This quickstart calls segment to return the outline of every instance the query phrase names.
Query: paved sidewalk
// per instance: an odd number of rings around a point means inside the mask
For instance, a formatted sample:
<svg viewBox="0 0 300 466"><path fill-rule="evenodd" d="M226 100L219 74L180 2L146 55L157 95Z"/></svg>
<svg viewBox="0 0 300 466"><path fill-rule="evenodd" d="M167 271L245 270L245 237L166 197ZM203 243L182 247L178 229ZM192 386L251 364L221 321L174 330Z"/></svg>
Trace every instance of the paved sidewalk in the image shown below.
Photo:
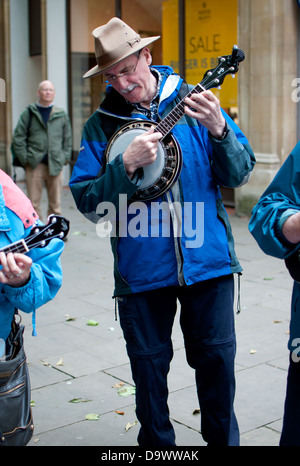
<svg viewBox="0 0 300 466"><path fill-rule="evenodd" d="M31 374L33 410L35 429L34 436L29 445L44 446L135 446L139 427L136 419L134 398L129 389L133 384L124 342L119 322L115 320L113 294L112 256L108 239L97 238L95 225L89 222L77 211L69 190L63 189L63 214L71 221L71 228L62 257L64 276L63 285L55 300L41 308L37 313L37 337L31 337L31 316L23 316L23 321L26 325L25 344ZM288 336L292 282L282 261L263 255L248 231L248 220L229 215L235 237L237 253L244 269L241 285L241 302L242 312L235 317L238 345L236 361L237 392L235 406L240 428L242 446L278 446L282 422L288 362L287 340ZM205 444L199 432L200 421L193 372L186 363L182 337L177 318L173 333L174 353L169 380L169 407L176 434L178 446L200 446ZM97 420L86 420L89 414L97 415ZM124 392L119 393L119 383ZM99 325L87 325L94 322Z"/></svg>

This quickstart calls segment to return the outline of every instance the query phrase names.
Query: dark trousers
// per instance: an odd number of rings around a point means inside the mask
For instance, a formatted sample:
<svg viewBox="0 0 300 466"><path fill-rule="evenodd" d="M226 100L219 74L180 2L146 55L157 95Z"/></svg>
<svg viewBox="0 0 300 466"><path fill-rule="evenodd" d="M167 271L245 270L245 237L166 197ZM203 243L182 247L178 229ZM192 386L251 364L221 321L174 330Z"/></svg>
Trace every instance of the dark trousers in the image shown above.
<svg viewBox="0 0 300 466"><path fill-rule="evenodd" d="M280 446L300 446L300 361L294 362L290 356L290 364L288 373L284 415L282 432L280 440Z"/></svg>
<svg viewBox="0 0 300 466"><path fill-rule="evenodd" d="M235 388L234 363L236 347L233 306L234 294L234 284L232 275L198 283L188 287L174 287L133 294L123 298L119 302L120 320L127 346L127 350L130 360L133 378L136 386L136 413L141 425L138 440L140 446L175 445L175 434L169 419L167 377L173 353L171 336L178 298L181 305L180 322L184 337L187 361L190 366L195 369L197 391L201 414L201 430L204 440L210 445L239 445L239 431L233 407Z"/></svg>

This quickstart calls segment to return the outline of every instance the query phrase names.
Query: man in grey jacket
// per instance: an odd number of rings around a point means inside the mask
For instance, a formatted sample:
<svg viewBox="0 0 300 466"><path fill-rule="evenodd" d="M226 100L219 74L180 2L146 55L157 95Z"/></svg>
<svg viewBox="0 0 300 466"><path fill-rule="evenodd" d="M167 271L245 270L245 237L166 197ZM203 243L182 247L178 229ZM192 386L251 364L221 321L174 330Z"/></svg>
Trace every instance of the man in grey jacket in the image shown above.
<svg viewBox="0 0 300 466"><path fill-rule="evenodd" d="M21 115L14 132L12 144L13 159L17 158L20 163L26 170L26 179L27 193L35 209L41 218L40 202L44 185L46 186L48 197L48 215L52 214L61 215L61 210L62 172L64 165L70 161L72 148L72 137L70 121L64 110L54 105L55 91L53 84L49 81L43 81L39 84L37 92L38 100L35 104L30 104Z"/></svg>

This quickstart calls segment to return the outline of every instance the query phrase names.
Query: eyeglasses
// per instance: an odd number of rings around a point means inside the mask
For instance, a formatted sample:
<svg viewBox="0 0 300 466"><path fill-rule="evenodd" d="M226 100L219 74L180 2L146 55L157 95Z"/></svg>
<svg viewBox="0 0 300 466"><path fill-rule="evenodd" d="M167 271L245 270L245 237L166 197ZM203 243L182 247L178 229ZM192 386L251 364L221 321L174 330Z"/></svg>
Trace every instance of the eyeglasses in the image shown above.
<svg viewBox="0 0 300 466"><path fill-rule="evenodd" d="M135 73L139 60L140 56L140 52L136 52L138 53L135 56L137 57L137 61L135 65L127 66L121 73L115 74L111 74L113 75L108 74L104 75L106 80L105 79L104 83L110 83L116 81L116 79L120 78L124 76L129 76Z"/></svg>

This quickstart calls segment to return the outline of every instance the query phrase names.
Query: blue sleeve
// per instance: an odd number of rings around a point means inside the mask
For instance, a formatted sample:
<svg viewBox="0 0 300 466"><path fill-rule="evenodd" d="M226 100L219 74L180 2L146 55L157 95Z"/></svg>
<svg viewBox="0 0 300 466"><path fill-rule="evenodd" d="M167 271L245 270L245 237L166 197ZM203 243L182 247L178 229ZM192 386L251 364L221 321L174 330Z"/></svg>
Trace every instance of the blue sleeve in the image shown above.
<svg viewBox="0 0 300 466"><path fill-rule="evenodd" d="M282 259L288 257L295 249L299 248L299 244L297 245L288 242L281 230L283 222L291 212L300 211L300 193L299 189L300 183L300 144L298 144L282 166L273 180L261 197L257 204L253 209L251 218L249 224L249 230L261 248L265 253Z"/></svg>
<svg viewBox="0 0 300 466"><path fill-rule="evenodd" d="M246 137L230 117L221 109L227 124L227 136L222 140L218 140L210 135L210 140L212 147L212 153L211 164L215 179L219 185L231 188L236 188L241 186L248 182L251 173L255 164L255 157L251 147Z"/></svg>
<svg viewBox="0 0 300 466"><path fill-rule="evenodd" d="M29 282L24 287L14 288L7 285L3 285L2 292L12 305L24 312L30 313L54 298L61 286L62 282L62 271L60 258L64 245L63 240L53 239L46 247L33 249L27 254L33 261L31 269L31 274Z"/></svg>

